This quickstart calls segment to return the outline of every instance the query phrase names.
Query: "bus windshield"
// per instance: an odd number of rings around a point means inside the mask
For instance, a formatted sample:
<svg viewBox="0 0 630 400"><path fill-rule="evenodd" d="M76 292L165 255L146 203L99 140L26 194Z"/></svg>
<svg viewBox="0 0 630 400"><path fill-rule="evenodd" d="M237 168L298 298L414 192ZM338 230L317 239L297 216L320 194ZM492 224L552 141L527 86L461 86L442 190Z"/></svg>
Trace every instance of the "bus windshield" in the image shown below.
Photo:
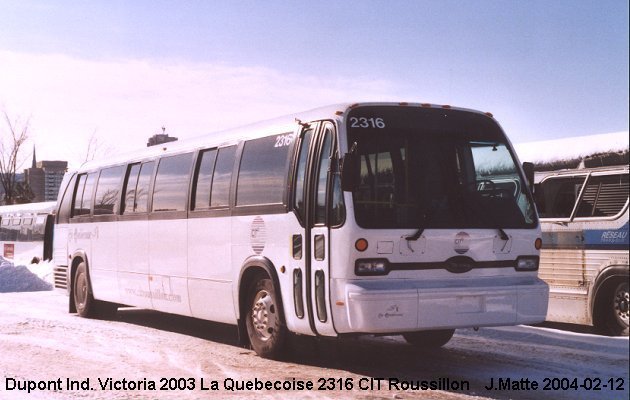
<svg viewBox="0 0 630 400"><path fill-rule="evenodd" d="M358 184L352 192L356 220L360 227L382 229L411 228L468 228L534 228L537 224L534 207L504 134L492 118L478 113L449 109L378 106L367 106L354 109L348 115L348 144L355 148L360 175Z"/></svg>

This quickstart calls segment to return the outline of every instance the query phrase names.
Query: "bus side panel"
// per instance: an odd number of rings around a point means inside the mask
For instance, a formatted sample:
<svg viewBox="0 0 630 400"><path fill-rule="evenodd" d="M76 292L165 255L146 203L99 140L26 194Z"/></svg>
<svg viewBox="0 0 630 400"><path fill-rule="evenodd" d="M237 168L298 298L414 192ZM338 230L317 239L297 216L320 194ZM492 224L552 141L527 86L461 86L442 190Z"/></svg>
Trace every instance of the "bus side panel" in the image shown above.
<svg viewBox="0 0 630 400"><path fill-rule="evenodd" d="M89 257L90 273L94 290L94 297L101 300L105 300L118 303L120 299L118 288L117 265L118 259L117 236L117 222L101 222L94 225L92 233L92 252L87 256Z"/></svg>
<svg viewBox="0 0 630 400"><path fill-rule="evenodd" d="M192 218L188 220L188 286L191 312L194 317L226 323L235 324L237 320L236 313L236 308L232 298L233 281L231 271L236 267L231 265L231 247L229 242L226 238L231 226L232 217L222 218Z"/></svg>
<svg viewBox="0 0 630 400"><path fill-rule="evenodd" d="M149 221L149 283L153 308L160 311L191 316L188 294L187 277L187 223L187 219L158 219Z"/></svg>
<svg viewBox="0 0 630 400"><path fill-rule="evenodd" d="M118 246L118 284L121 303L146 308L152 307L149 285L149 265L148 222L145 218L144 220L121 221L117 222Z"/></svg>
<svg viewBox="0 0 630 400"><path fill-rule="evenodd" d="M232 263L235 267L232 271L234 280L238 281L241 267L249 256L258 256L265 257L273 263L278 279L286 324L288 329L292 332L303 334L312 335L306 305L306 295L304 290L301 297L304 305L305 315L297 318L294 298L293 277L294 271L298 269L302 270L302 288L306 288L304 269L304 265L307 255L303 246L300 259L292 258L292 235L303 234L303 229L293 213L255 216L241 216L232 218ZM233 293L235 306L238 306L238 288L235 284ZM284 273L280 268L284 267Z"/></svg>
<svg viewBox="0 0 630 400"><path fill-rule="evenodd" d="M627 231L628 210L616 221L575 221L567 223L566 227L550 222L542 222L544 247L541 253L541 260L539 276L550 284L550 300L547 320L551 321L584 324L592 324L593 285L600 273L606 268L612 265L628 265L627 243L615 243L610 237L616 238Z"/></svg>

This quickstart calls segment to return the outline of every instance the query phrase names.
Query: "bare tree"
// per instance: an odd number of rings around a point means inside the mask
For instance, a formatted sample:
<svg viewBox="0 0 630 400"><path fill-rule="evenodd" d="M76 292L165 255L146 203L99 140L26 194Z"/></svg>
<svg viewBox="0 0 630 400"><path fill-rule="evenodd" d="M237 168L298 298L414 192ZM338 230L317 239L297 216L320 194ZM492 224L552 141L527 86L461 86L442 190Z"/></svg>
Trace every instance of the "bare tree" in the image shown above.
<svg viewBox="0 0 630 400"><path fill-rule="evenodd" d="M4 196L5 204L14 204L17 195L16 190L16 172L21 163L18 159L20 148L25 143L28 138L29 119L22 123L18 120L12 121L5 110L3 113L7 132L0 132L0 182L4 189L5 194Z"/></svg>
<svg viewBox="0 0 630 400"><path fill-rule="evenodd" d="M101 146L98 139L97 133L97 129L94 129L89 139L85 157L84 162L93 161L99 151Z"/></svg>

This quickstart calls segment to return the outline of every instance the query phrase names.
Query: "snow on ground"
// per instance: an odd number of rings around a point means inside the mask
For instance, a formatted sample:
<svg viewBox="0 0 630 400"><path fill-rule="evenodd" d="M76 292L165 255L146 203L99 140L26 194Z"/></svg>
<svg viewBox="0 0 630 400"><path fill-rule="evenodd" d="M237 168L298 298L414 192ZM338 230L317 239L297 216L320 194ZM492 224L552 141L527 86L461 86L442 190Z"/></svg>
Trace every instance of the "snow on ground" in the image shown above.
<svg viewBox="0 0 630 400"><path fill-rule="evenodd" d="M515 148L519 158L522 161L527 161L536 163L581 158L592 154L627 150L629 147L629 131L619 132L557 139L542 141L515 144Z"/></svg>
<svg viewBox="0 0 630 400"><path fill-rule="evenodd" d="M51 262L41 262L37 264L26 264L18 260L14 263L4 258L0 257L0 293L15 292L26 292L52 290L53 286L53 266Z"/></svg>
<svg viewBox="0 0 630 400"><path fill-rule="evenodd" d="M629 338L614 338L547 328L523 326L458 330L452 340L442 350L420 351L407 344L398 336L351 338L317 341L294 337L287 359L280 361L265 360L237 344L236 331L232 326L137 309L121 309L114 320L86 319L67 313L68 296L57 291L0 294L0 399L163 399L238 398L263 399L324 398L347 399L479 399L627 399L629 394ZM292 390L228 390L224 384L231 382L253 382L257 381L311 381L316 389L304 391ZM449 380L470 382L468 390L414 390L389 385L391 379L408 382ZM122 388L122 379L137 382L155 382L159 389L161 379L183 380L191 384L190 389L155 390ZM15 389L16 382L59 380L63 380L58 390L35 390L29 394ZM322 379L333 379L334 390L316 390ZM90 383L88 389L67 387L67 380ZM495 389L499 379L509 379L514 383L508 388ZM119 389L100 385L109 378L117 382ZM202 390L202 378L206 389L212 381L218 382L218 390ZM580 386L560 388L574 383Z"/></svg>

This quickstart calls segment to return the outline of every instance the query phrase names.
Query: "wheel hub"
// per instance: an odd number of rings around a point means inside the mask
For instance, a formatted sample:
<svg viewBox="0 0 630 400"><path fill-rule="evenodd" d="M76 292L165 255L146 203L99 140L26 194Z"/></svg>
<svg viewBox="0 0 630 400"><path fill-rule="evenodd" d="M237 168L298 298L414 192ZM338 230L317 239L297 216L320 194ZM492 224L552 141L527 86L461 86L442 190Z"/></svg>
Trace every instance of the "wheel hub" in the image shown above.
<svg viewBox="0 0 630 400"><path fill-rule="evenodd" d="M265 290L258 292L254 300L252 308L252 323L255 331L261 340L265 341L270 339L273 335L276 322L276 310L271 295Z"/></svg>
<svg viewBox="0 0 630 400"><path fill-rule="evenodd" d="M628 326L629 320L630 296L628 284L619 286L615 294L614 303L615 312L618 318Z"/></svg>

